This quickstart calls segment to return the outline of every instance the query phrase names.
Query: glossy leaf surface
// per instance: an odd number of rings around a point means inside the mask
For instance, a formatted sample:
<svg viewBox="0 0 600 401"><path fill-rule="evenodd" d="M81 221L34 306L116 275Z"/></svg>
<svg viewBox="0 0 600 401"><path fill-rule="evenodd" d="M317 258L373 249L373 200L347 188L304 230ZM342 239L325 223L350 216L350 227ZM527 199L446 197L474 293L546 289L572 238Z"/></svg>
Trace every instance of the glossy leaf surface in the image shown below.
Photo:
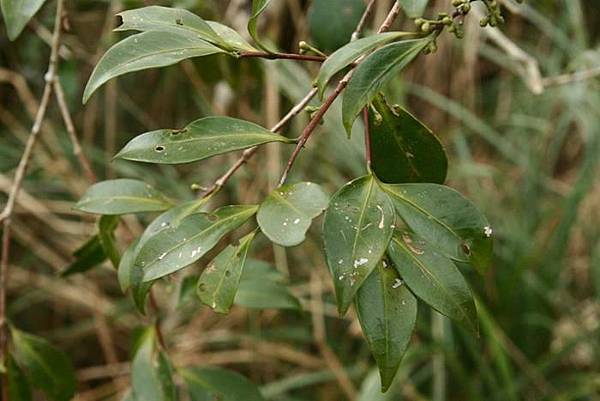
<svg viewBox="0 0 600 401"><path fill-rule="evenodd" d="M356 292L381 259L390 240L394 227L395 215L393 207L388 197L378 186L375 179L369 175L355 180L342 187L333 197L325 214L324 225L324 242L327 262L333 277L338 307L341 314L346 312L353 299Z"/></svg>
<svg viewBox="0 0 600 401"><path fill-rule="evenodd" d="M67 355L50 344L43 338L26 333L11 327L11 335L13 347L15 352L14 356L19 364L27 374L33 386L44 392L49 400L56 401L68 401L74 396L76 388L76 381L74 369Z"/></svg>
<svg viewBox="0 0 600 401"><path fill-rule="evenodd" d="M389 32L387 33L377 34L356 40L345 45L337 50L328 57L322 65L316 81L316 85L319 89L319 94L322 96L327 84L331 79L336 74L353 63L357 59L362 55L378 47L391 41L396 40L407 34L403 32Z"/></svg>
<svg viewBox="0 0 600 401"><path fill-rule="evenodd" d="M13 42L20 34L31 19L37 12L45 2L45 0L1 0L0 3L3 17L3 21L7 31L8 37Z"/></svg>
<svg viewBox="0 0 600 401"><path fill-rule="evenodd" d="M225 51L210 43L203 40L193 33L181 33L166 31L148 31L130 36L112 46L102 57L94 69L84 91L83 102L85 103L98 88L111 79L128 73L147 69L167 66L175 64L185 59L209 55Z"/></svg>
<svg viewBox="0 0 600 401"><path fill-rule="evenodd" d="M441 313L456 321L474 333L478 332L477 314L472 294L467 283L458 269L451 260L435 251L435 246L428 243L406 232L396 232L390 244L389 254L396 269L406 284L416 296Z"/></svg>
<svg viewBox="0 0 600 401"><path fill-rule="evenodd" d="M171 202L162 194L153 187L141 181L132 179L117 179L100 182L91 186L75 206L76 209L84 212L109 215L117 215L142 212L162 211L172 206Z"/></svg>
<svg viewBox="0 0 600 401"><path fill-rule="evenodd" d="M255 235L255 232L253 232L241 239L238 246L230 245L226 248L209 264L202 273L197 285L197 292L201 301L217 312L222 313L228 313L234 301L239 285L241 276L243 271L250 246Z"/></svg>
<svg viewBox="0 0 600 401"><path fill-rule="evenodd" d="M260 206L257 215L257 221L262 231L272 242L284 246L294 246L303 242L307 231L310 227L312 220L323 212L327 206L329 197L320 186L309 182L301 182L301 183L285 185L272 191Z"/></svg>
<svg viewBox="0 0 600 401"><path fill-rule="evenodd" d="M180 372L188 388L192 401L201 401L215 399L226 401L264 401L264 399L256 386L246 378L238 373L220 368L212 367L193 367L182 369Z"/></svg>
<svg viewBox="0 0 600 401"><path fill-rule="evenodd" d="M292 140L272 132L256 124L243 120L227 117L206 117L192 122L183 129L165 129L148 132L140 135L131 140L115 157L135 161L168 164L188 163L205 159L217 155L247 148L271 142L277 142L292 143Z"/></svg>
<svg viewBox="0 0 600 401"><path fill-rule="evenodd" d="M142 267L144 271L144 281L150 281L165 276L183 268L198 260L207 252L214 247L224 235L245 223L256 211L257 206L229 206L223 207L211 214L201 213L193 214L183 219L177 227L169 227L150 238L141 248L136 258L135 264Z"/></svg>
<svg viewBox="0 0 600 401"><path fill-rule="evenodd" d="M415 326L417 314L417 303L416 299L400 279L397 272L387 263L381 262L365 281L357 293L356 300L356 310L364 334L379 368L383 392L387 391L393 380L408 345Z"/></svg>
<svg viewBox="0 0 600 401"><path fill-rule="evenodd" d="M403 108L398 107L393 109L388 106L382 95L377 95L373 101L372 108L369 108L369 124L370 128L372 169L377 177L382 181L388 183L429 182L442 184L446 178L448 161L443 146L434 134L423 124Z"/></svg>
<svg viewBox="0 0 600 401"><path fill-rule="evenodd" d="M435 246L439 252L455 260L471 264L481 270L487 269L491 260L493 243L492 236L492 230L487 220L471 202L455 190L445 186L434 184L397 184L395 185L383 185L384 190L389 194L399 215L414 232L428 242Z"/></svg>
<svg viewBox="0 0 600 401"><path fill-rule="evenodd" d="M347 133L350 135L354 120L364 107L368 105L379 91L391 78L395 76L415 58L431 40L430 38L422 38L400 41L389 44L377 50L364 60L356 69L343 95L342 112L343 123Z"/></svg>

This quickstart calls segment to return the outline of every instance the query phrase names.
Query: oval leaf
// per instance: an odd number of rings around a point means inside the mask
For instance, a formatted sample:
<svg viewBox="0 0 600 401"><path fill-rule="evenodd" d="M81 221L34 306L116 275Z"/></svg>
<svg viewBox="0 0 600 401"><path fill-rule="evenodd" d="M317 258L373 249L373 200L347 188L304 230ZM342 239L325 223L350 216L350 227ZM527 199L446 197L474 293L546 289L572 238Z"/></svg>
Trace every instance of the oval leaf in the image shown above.
<svg viewBox="0 0 600 401"><path fill-rule="evenodd" d="M222 313L228 313L234 301L237 292L249 249L256 232L253 232L240 240L239 246L234 246L230 245L221 252L206 268L202 273L197 284L197 292L200 299L204 304L208 305L217 312Z"/></svg>
<svg viewBox="0 0 600 401"><path fill-rule="evenodd" d="M371 146L372 170L381 181L388 183L429 182L442 184L446 178L448 161L443 146L434 134L418 120L402 108L390 109L382 95L378 95L374 99L372 106L369 110L369 129Z"/></svg>
<svg viewBox="0 0 600 401"><path fill-rule="evenodd" d="M187 384L191 399L195 401L199 400L218 399L224 401L264 401L264 399L256 386L243 376L235 372L213 367L207 368L192 367L180 370L181 375Z"/></svg>
<svg viewBox="0 0 600 401"><path fill-rule="evenodd" d="M218 243L220 239L229 232L241 226L256 212L258 206L229 206L223 207L211 214L199 213L191 215L183 219L177 227L169 227L150 238L139 251L135 263L144 269L143 281L151 281L167 275L179 270L198 260Z"/></svg>
<svg viewBox="0 0 600 401"><path fill-rule="evenodd" d="M32 17L34 16L44 3L46 0L1 0L0 4L9 40L13 41L18 37Z"/></svg>
<svg viewBox="0 0 600 401"><path fill-rule="evenodd" d="M83 103L85 103L98 88L111 79L127 73L148 69L172 65L189 58L209 55L225 51L191 33L183 33L156 31L149 31L130 36L111 47L102 57L96 66L84 90Z"/></svg>
<svg viewBox="0 0 600 401"><path fill-rule="evenodd" d="M378 264L377 268L372 272L358 291L356 298L356 310L364 334L379 368L383 393L387 391L393 380L408 345L415 326L417 314L417 300L403 284L396 271L384 262Z"/></svg>
<svg viewBox="0 0 600 401"><path fill-rule="evenodd" d="M11 337L16 359L19 364L26 372L33 386L43 391L50 400L55 401L68 401L74 396L76 388L76 381L74 369L68 357L63 353L50 344L43 338L26 333L11 327Z"/></svg>
<svg viewBox="0 0 600 401"><path fill-rule="evenodd" d="M166 129L148 132L138 136L129 142L115 157L133 161L167 164L189 163L232 151L244 149L271 142L293 143L294 141L272 132L256 124L246 121L228 117L208 117L196 120L180 130Z"/></svg>
<svg viewBox="0 0 600 401"><path fill-rule="evenodd" d="M390 185L384 184L383 188L390 196L399 215L414 232L428 242L435 245L439 252L457 261L471 264L481 270L485 270L489 265L491 261L493 243L492 230L487 220L471 202L456 191L448 187L435 184L402 184Z"/></svg>
<svg viewBox="0 0 600 401"><path fill-rule="evenodd" d="M172 401L176 400L176 389L172 377L173 372L171 366L165 353L157 349L154 330L148 330L145 334L141 344L136 353L132 363L131 376L133 399L137 400L152 401Z"/></svg>
<svg viewBox="0 0 600 401"><path fill-rule="evenodd" d="M327 206L329 198L319 185L308 182L285 185L271 192L259 208L257 216L258 223L262 231L272 242L284 246L296 246L305 240L305 235L311 224L313 219L323 212Z"/></svg>
<svg viewBox="0 0 600 401"><path fill-rule="evenodd" d="M387 247L393 232L395 216L393 206L388 197L379 187L373 177L369 175L357 179L345 185L334 195L325 214L324 223L324 242L327 262L334 279L338 309L341 314L345 314L356 292L381 259Z"/></svg>
<svg viewBox="0 0 600 401"><path fill-rule="evenodd" d="M30 384L28 379L15 361L12 355L9 354L6 368L6 372L8 385L8 401L31 401L33 398Z"/></svg>
<svg viewBox="0 0 600 401"><path fill-rule="evenodd" d="M142 181L131 179L118 179L100 182L91 186L74 208L84 212L109 215L118 215L132 213L159 211L165 210L172 205L168 199L154 188Z"/></svg>
<svg viewBox="0 0 600 401"><path fill-rule="evenodd" d="M379 49L366 58L356 69L343 95L342 114L343 123L349 137L350 136L353 123L359 113L375 96L384 84L412 61L430 42L431 37L401 41L389 44Z"/></svg>
<svg viewBox="0 0 600 401"><path fill-rule="evenodd" d="M395 267L408 287L421 299L436 310L454 320L476 334L478 333L477 313L473 297L468 285L458 269L451 260L436 252L434 246L407 232L397 232L392 239L389 248L389 254Z"/></svg>
<svg viewBox="0 0 600 401"><path fill-rule="evenodd" d="M322 65L316 81L316 85L319 89L320 96L322 96L327 84L333 76L351 64L362 55L382 45L407 35L414 35L413 33L397 32L388 32L374 35L356 40L345 45L337 50L328 57Z"/></svg>

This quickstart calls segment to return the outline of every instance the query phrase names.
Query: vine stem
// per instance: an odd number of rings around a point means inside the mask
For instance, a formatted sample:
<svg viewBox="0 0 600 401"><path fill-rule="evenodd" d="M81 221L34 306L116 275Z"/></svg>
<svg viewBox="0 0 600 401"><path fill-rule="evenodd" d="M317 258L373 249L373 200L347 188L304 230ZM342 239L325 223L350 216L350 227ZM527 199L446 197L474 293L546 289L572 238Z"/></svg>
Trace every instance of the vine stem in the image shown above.
<svg viewBox="0 0 600 401"><path fill-rule="evenodd" d="M31 156L33 148L37 140L47 111L50 98L52 94L54 83L57 78L58 53L60 44L61 28L64 0L57 0L56 14L54 24L48 70L44 77L45 83L41 101L29 136L23 153L18 165L6 205L0 216L0 220L3 224L2 247L2 256L0 260L0 356L4 365L8 355L7 342L6 299L6 290L8 278L8 272L11 226L11 219L15 203L25 175ZM8 381L7 374L2 374L2 400L8 400Z"/></svg>
<svg viewBox="0 0 600 401"><path fill-rule="evenodd" d="M353 75L354 70L350 70L340 81L334 90L321 106L318 111L313 117L303 132L298 142L287 163L287 165L279 181L279 186L284 184L294 163L302 149L313 133L318 125L333 103L346 87ZM393 22L397 17L401 9L399 2L395 2L378 31L380 33L387 32L390 28ZM364 55L353 64L357 66L364 60L366 56Z"/></svg>
<svg viewBox="0 0 600 401"><path fill-rule="evenodd" d="M316 55L309 55L290 53L273 53L257 51L243 51L238 54L238 57L243 58L252 58L277 59L283 59L304 61L321 62L325 61L327 57Z"/></svg>

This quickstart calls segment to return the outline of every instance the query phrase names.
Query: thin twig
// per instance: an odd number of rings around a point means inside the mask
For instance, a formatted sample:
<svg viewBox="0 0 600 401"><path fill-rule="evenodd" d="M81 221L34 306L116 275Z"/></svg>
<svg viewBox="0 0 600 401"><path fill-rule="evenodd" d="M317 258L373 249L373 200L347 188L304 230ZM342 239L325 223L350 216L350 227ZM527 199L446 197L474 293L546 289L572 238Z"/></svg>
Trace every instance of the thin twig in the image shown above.
<svg viewBox="0 0 600 401"><path fill-rule="evenodd" d="M284 59L304 61L321 62L325 61L326 57L315 55L308 55L291 53L272 53L256 51L244 51L239 53L239 58L253 58L276 59Z"/></svg>
<svg viewBox="0 0 600 401"><path fill-rule="evenodd" d="M373 8L375 4L376 0L370 0L364 12L363 13L359 22L351 36L351 42L356 40L359 38L368 18L372 12Z"/></svg>
<svg viewBox="0 0 600 401"><path fill-rule="evenodd" d="M243 151L241 157L232 165L228 171L215 181L213 185L206 190L202 195L203 198L217 191L224 186L224 185L235 173L239 168L243 165L255 154L259 147L255 145L255 147L250 148ZM314 97L317 94L318 88L313 88L310 92L285 115L276 125L272 127L270 131L274 133L279 132L283 127L286 124L294 117L301 112Z"/></svg>
<svg viewBox="0 0 600 401"><path fill-rule="evenodd" d="M10 241L11 217L17 196L21 187L31 156L33 148L37 140L47 109L56 75L60 42L62 16L63 10L63 0L58 0L57 5L48 70L44 78L46 82L38 111L22 156L16 171L14 181L6 204L0 218L3 223L2 250L2 257L0 261L0 355L2 362L6 361L7 355L6 305L6 290L8 279L8 269ZM8 400L8 384L6 375L2 375L2 400Z"/></svg>
<svg viewBox="0 0 600 401"><path fill-rule="evenodd" d="M368 171L370 171L372 162L371 149L371 142L370 127L368 110L368 106L363 109L363 118L365 130L364 129L365 151L365 155L367 167Z"/></svg>
<svg viewBox="0 0 600 401"><path fill-rule="evenodd" d="M542 79L542 83L544 87L548 87L564 85L568 84L582 81L595 78L600 76L600 67L596 67L586 70L578 71L559 75L550 77L546 77Z"/></svg>
<svg viewBox="0 0 600 401"><path fill-rule="evenodd" d="M280 186L284 184L291 169L294 163L302 149L319 124L321 120L330 108L333 103L341 93L345 89L353 75L354 70L351 70L341 79L334 90L321 106L318 111L313 117L303 132L293 152L289 159L286 167L280 179L279 184ZM395 2L384 21L380 27L377 33L383 33L389 30L393 22L400 12L401 8L399 3ZM358 65L367 57L364 55L353 64Z"/></svg>

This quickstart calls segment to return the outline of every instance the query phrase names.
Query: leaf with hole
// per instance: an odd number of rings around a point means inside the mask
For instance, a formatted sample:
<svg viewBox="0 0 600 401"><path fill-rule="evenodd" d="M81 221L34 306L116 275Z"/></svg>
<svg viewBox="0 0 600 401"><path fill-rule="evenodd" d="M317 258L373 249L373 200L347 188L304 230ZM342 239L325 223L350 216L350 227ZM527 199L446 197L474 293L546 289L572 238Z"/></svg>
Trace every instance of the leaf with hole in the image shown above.
<svg viewBox="0 0 600 401"><path fill-rule="evenodd" d="M6 369L6 373L8 386L8 400L13 401L32 401L32 393L31 386L28 379L25 374L17 364L12 355L8 354Z"/></svg>
<svg viewBox="0 0 600 401"><path fill-rule="evenodd" d="M415 326L417 314L417 300L403 283L395 270L387 262L381 261L357 292L355 303L358 317L364 334L379 368L383 392L387 391L395 376L408 345Z"/></svg>
<svg viewBox="0 0 600 401"><path fill-rule="evenodd" d="M151 281L175 272L195 262L212 249L223 236L244 224L250 217L256 213L257 206L251 205L224 206L213 213L197 213L184 218L177 227L169 227L149 239L140 250L136 258L135 264L142 267L144 271L143 281Z"/></svg>
<svg viewBox="0 0 600 401"><path fill-rule="evenodd" d="M31 19L37 12L45 2L45 0L1 0L0 4L9 40L13 41L17 38Z"/></svg>
<svg viewBox="0 0 600 401"><path fill-rule="evenodd" d="M429 182L442 184L446 178L448 161L443 146L434 134L423 124L404 109L400 107L390 108L381 93L374 98L369 111L369 132L371 140L371 165L374 173L382 181L388 183Z"/></svg>
<svg viewBox="0 0 600 401"><path fill-rule="evenodd" d="M128 73L153 68L169 66L189 58L204 56L226 52L214 45L201 39L195 34L187 32L182 33L166 31L148 31L130 36L112 46L102 57L94 69L84 90L83 103L87 101L96 90L109 80Z"/></svg>
<svg viewBox="0 0 600 401"><path fill-rule="evenodd" d="M200 299L203 303L209 306L218 313L228 313L233 303L239 286L240 280L245 264L249 249L256 232L252 232L240 240L239 246L230 245L221 252L203 271L197 284L197 292Z"/></svg>
<svg viewBox="0 0 600 401"><path fill-rule="evenodd" d="M320 186L309 182L301 182L280 187L271 192L261 205L257 214L257 221L262 231L272 242L284 246L294 246L303 242L307 231L310 227L312 220L323 212L327 206L329 197Z"/></svg>
<svg viewBox="0 0 600 401"><path fill-rule="evenodd" d="M399 2L404 11L409 18L417 18L422 16L430 0L399 0Z"/></svg>
<svg viewBox="0 0 600 401"><path fill-rule="evenodd" d="M117 215L134 213L160 211L164 210L172 206L172 203L162 194L153 187L141 181L132 179L116 179L114 180L102 181L91 186L74 207L83 212L108 215Z"/></svg>
<svg viewBox="0 0 600 401"><path fill-rule="evenodd" d="M49 400L56 401L68 401L74 396L76 388L76 381L74 369L67 355L50 344L43 338L26 333L11 327L11 335L15 358L26 373L29 378L32 385L44 392Z"/></svg>
<svg viewBox="0 0 600 401"><path fill-rule="evenodd" d="M362 110L376 95L379 91L391 78L395 76L413 60L431 41L430 37L416 39L412 39L391 43L377 50L366 58L355 70L353 75L344 92L342 106L342 120L348 136L350 136L353 123L357 116Z"/></svg>
<svg viewBox="0 0 600 401"><path fill-rule="evenodd" d="M259 389L245 377L236 372L214 367L191 367L180 370L181 375L186 383L192 401L204 401L212 399L216 399L224 401L264 401Z"/></svg>
<svg viewBox="0 0 600 401"><path fill-rule="evenodd" d="M174 401L177 399L176 394L176 389L172 378L173 370L166 354L156 346L156 335L153 329L148 329L144 336L132 362L131 373L132 392L134 400L155 401Z"/></svg>
<svg viewBox="0 0 600 401"><path fill-rule="evenodd" d="M471 264L478 269L482 271L488 267L491 261L493 244L492 231L488 221L470 201L456 191L446 186L434 184L383 184L383 188L390 196L398 214L414 232L428 242L434 245L439 252L457 261Z"/></svg>
<svg viewBox="0 0 600 401"><path fill-rule="evenodd" d="M414 35L413 33L405 32L389 32L385 33L377 34L356 40L345 45L337 50L328 57L322 65L315 83L319 90L320 97L324 93L327 83L339 72L350 65L361 56L382 45L401 38L408 35Z"/></svg>
<svg viewBox="0 0 600 401"><path fill-rule="evenodd" d="M436 252L436 244L431 244L408 232L396 232L389 247L389 254L394 266L406 284L414 294L436 310L454 320L477 335L478 332L477 313L472 294L466 281L452 261L446 257Z"/></svg>
<svg viewBox="0 0 600 401"><path fill-rule="evenodd" d="M243 120L227 117L206 117L194 121L182 129L165 129L148 132L140 135L131 140L115 157L133 161L167 164L177 164L194 162L232 151L244 149L271 142L293 143L293 140L274 133L256 124Z"/></svg>
<svg viewBox="0 0 600 401"><path fill-rule="evenodd" d="M326 260L333 277L339 313L345 314L354 297L356 292L381 259L387 247L393 232L395 217L393 206L387 194L380 189L374 177L369 175L357 179L345 185L332 198L325 214L323 231Z"/></svg>

